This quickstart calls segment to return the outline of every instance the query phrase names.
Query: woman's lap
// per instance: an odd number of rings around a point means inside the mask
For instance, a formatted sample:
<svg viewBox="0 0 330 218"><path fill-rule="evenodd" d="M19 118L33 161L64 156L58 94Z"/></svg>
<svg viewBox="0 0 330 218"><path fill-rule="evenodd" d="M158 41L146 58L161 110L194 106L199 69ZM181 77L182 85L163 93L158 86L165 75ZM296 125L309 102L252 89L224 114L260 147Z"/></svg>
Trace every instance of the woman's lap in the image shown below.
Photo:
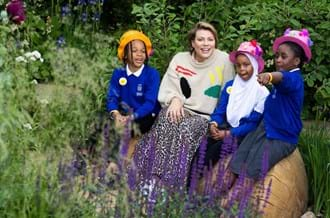
<svg viewBox="0 0 330 218"><path fill-rule="evenodd" d="M197 115L186 115L179 124L169 122L166 116L166 108L161 110L151 130L147 134L143 135L136 148L137 150L134 156L135 163L141 175L142 179L151 175L155 175L166 181L170 181L174 175L179 180L186 181L187 172L194 153L197 149L203 137L207 131L207 120ZM150 154L154 154L154 158L150 158ZM183 175L176 175L179 171ZM153 162L151 167L149 162ZM148 166L152 169L147 170Z"/></svg>

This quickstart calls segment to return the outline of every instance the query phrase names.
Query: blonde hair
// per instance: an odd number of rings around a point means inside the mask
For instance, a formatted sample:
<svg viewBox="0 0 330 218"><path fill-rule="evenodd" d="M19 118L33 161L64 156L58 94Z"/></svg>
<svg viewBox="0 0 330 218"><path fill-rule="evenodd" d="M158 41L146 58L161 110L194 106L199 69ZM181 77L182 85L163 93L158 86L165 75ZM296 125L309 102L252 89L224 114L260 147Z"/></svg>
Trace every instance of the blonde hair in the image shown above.
<svg viewBox="0 0 330 218"><path fill-rule="evenodd" d="M194 48L192 46L192 41L195 40L196 36L196 32L199 30L206 30L210 31L213 35L215 39L215 46L217 49L218 39L217 32L215 28L212 24L205 22L201 21L197 23L196 24L188 33L189 49L191 53L193 52Z"/></svg>

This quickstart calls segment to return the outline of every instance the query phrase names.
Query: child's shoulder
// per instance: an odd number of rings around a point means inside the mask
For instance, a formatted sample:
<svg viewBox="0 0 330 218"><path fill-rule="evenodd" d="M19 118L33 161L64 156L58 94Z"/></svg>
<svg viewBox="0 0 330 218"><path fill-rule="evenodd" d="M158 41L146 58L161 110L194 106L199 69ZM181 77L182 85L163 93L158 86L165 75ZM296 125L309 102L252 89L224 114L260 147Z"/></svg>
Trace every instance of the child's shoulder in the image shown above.
<svg viewBox="0 0 330 218"><path fill-rule="evenodd" d="M226 82L223 88L223 92L225 92L229 95L231 93L233 82L235 80L230 80Z"/></svg>
<svg viewBox="0 0 330 218"><path fill-rule="evenodd" d="M157 76L157 75L159 76L160 75L158 70L156 68L149 65L145 65L144 70L143 68L143 72L146 72L146 75L153 76Z"/></svg>
<svg viewBox="0 0 330 218"><path fill-rule="evenodd" d="M124 67L119 67L114 69L114 73L126 73L126 68Z"/></svg>
<svg viewBox="0 0 330 218"><path fill-rule="evenodd" d="M228 87L233 85L234 79L233 79L231 80L230 80L225 83L225 87Z"/></svg>
<svg viewBox="0 0 330 218"><path fill-rule="evenodd" d="M284 81L285 80L289 78L291 79L289 80L299 80L299 81L303 79L302 73L300 69L298 68L293 70L287 71L282 71Z"/></svg>

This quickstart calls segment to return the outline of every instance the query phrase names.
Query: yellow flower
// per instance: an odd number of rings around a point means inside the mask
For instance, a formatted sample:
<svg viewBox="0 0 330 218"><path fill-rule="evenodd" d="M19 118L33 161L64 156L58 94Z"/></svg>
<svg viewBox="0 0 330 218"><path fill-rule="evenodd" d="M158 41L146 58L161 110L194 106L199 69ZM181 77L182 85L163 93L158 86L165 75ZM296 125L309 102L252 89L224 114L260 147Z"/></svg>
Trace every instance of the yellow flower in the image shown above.
<svg viewBox="0 0 330 218"><path fill-rule="evenodd" d="M125 86L127 83L127 79L125 77L121 77L119 80L119 84L122 86Z"/></svg>

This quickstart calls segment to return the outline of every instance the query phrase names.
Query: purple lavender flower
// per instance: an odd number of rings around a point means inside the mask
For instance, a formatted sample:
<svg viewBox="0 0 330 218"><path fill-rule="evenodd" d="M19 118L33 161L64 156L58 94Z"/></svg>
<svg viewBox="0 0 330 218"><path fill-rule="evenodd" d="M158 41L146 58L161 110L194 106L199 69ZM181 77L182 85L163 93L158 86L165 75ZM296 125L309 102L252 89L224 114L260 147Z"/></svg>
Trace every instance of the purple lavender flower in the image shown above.
<svg viewBox="0 0 330 218"><path fill-rule="evenodd" d="M84 12L81 14L81 18L82 22L87 22L87 18L88 16L86 12Z"/></svg>
<svg viewBox="0 0 330 218"><path fill-rule="evenodd" d="M228 204L228 208L231 208L234 204L234 203L239 197L240 193L244 192L244 184L246 177L246 166L244 166L241 171L239 175L238 180L236 184L233 188L233 191L230 196Z"/></svg>
<svg viewBox="0 0 330 218"><path fill-rule="evenodd" d="M87 4L87 0L78 0L78 3L76 4L81 5L86 5Z"/></svg>
<svg viewBox="0 0 330 218"><path fill-rule="evenodd" d="M196 158L193 162L191 172L191 176L189 188L189 198L193 198L192 197L197 187L197 185L199 177L197 167L197 161Z"/></svg>
<svg viewBox="0 0 330 218"><path fill-rule="evenodd" d="M128 151L129 147L129 142L131 138L131 130L130 126L131 120L128 120L124 127L123 135L122 136L120 146L120 155L121 159L125 159L127 156Z"/></svg>
<svg viewBox="0 0 330 218"><path fill-rule="evenodd" d="M203 137L199 148L199 157L197 163L197 168L199 173L202 173L203 171L205 158L206 150L207 141L206 137Z"/></svg>
<svg viewBox="0 0 330 218"><path fill-rule="evenodd" d="M99 13L95 13L93 14L91 19L95 22L99 21L100 19L100 14Z"/></svg>
<svg viewBox="0 0 330 218"><path fill-rule="evenodd" d="M68 5L64 5L61 9L61 16L64 17L70 15L71 11L70 7Z"/></svg>
<svg viewBox="0 0 330 218"><path fill-rule="evenodd" d="M15 23L19 25L23 23L24 22L26 18L25 13L24 4L22 0L11 0L6 6L7 13L9 14L11 20Z"/></svg>
<svg viewBox="0 0 330 218"><path fill-rule="evenodd" d="M204 196L207 196L212 197L212 190L213 192L212 185L212 179L213 175L212 166L208 171L208 168L206 167L204 168L204 172L203 174L205 179L204 192Z"/></svg>
<svg viewBox="0 0 330 218"><path fill-rule="evenodd" d="M264 209L267 205L267 203L269 199L271 193L272 179L270 179L269 183L266 190L266 194L264 199L264 203L261 208L261 211L259 211L261 214L265 211L263 211Z"/></svg>
<svg viewBox="0 0 330 218"><path fill-rule="evenodd" d="M248 181L248 185L246 186L244 185L242 192L245 193L241 196L243 197L240 199L239 209L239 213L238 217L240 218L244 218L245 216L245 211L248 205L249 200L251 195L252 195L253 191L254 183L250 181L250 180L246 178L246 181Z"/></svg>
<svg viewBox="0 0 330 218"><path fill-rule="evenodd" d="M57 48L58 48L62 47L66 44L65 39L63 36L61 36L57 39L56 44Z"/></svg>
<svg viewBox="0 0 330 218"><path fill-rule="evenodd" d="M90 5L94 5L97 4L96 0L88 0L88 2Z"/></svg>
<svg viewBox="0 0 330 218"><path fill-rule="evenodd" d="M128 170L128 178L127 180L128 186L130 189L130 190L134 191L136 188L137 180L136 176L137 178L137 172L135 167L133 163L132 163L130 168Z"/></svg>

